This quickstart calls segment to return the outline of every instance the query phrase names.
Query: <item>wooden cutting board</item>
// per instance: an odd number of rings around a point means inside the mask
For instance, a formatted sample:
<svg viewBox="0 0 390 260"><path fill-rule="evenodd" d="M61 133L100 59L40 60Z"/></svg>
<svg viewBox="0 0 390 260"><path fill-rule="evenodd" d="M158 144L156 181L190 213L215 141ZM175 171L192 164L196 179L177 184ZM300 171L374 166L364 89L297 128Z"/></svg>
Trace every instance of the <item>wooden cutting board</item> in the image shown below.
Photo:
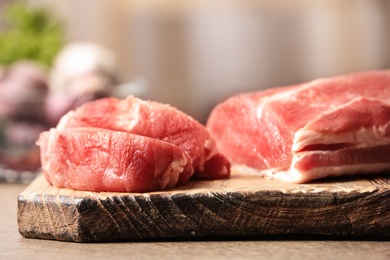
<svg viewBox="0 0 390 260"><path fill-rule="evenodd" d="M274 234L304 234L389 237L390 233L390 176L377 176L366 178L331 179L307 184L295 184L278 182L235 172L229 180L201 181L192 181L188 185L169 191L146 193L97 193L54 188L47 183L43 176L38 176L18 198L18 218L19 232L25 237L79 242L122 241L175 238L198 238L246 236Z"/></svg>

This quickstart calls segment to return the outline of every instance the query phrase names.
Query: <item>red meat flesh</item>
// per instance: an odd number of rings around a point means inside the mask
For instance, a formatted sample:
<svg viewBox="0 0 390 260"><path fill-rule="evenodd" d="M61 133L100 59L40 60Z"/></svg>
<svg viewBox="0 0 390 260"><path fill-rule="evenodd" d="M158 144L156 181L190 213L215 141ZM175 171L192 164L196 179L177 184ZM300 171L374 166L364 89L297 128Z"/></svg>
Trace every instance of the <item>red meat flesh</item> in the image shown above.
<svg viewBox="0 0 390 260"><path fill-rule="evenodd" d="M377 173L390 169L390 71L373 71L317 80L303 84L292 86L276 88L258 92L241 94L233 97L215 107L210 116L207 123L207 128L217 143L217 149L229 159L235 167L242 166L258 174L281 180L301 183L324 177L364 173Z"/></svg>
<svg viewBox="0 0 390 260"><path fill-rule="evenodd" d="M206 128L193 118L170 105L157 102L143 100L130 96L125 99L105 98L92 102L87 103L63 116L56 128L60 129L78 127L96 127L131 133L158 139L176 145L185 151L191 156L195 171L194 176L197 177L214 179L230 177L230 163L221 155L215 149L215 141L211 139L209 133Z"/></svg>
<svg viewBox="0 0 390 260"><path fill-rule="evenodd" d="M49 182L55 187L98 192L102 191L113 192L146 192L166 189L184 184L189 180L193 173L192 161L188 154L178 147L169 143L146 137L122 132L90 127L72 128L59 130L54 128L41 134L37 142L41 150L41 162L44 175Z"/></svg>

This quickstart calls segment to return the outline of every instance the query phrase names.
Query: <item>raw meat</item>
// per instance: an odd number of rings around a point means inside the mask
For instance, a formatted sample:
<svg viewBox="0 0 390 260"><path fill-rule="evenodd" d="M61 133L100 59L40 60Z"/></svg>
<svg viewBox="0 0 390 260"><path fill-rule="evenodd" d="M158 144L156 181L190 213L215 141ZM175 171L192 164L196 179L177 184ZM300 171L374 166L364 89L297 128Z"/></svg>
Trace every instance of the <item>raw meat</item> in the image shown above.
<svg viewBox="0 0 390 260"><path fill-rule="evenodd" d="M206 126L217 143L217 149L229 159L234 167L279 180L302 183L329 176L376 173L390 170L390 71L374 71L316 80L305 84L276 88L258 92L246 93L232 97L213 109Z"/></svg>
<svg viewBox="0 0 390 260"><path fill-rule="evenodd" d="M100 192L101 191L124 192L144 192L162 190L186 183L193 174L192 160L186 152L176 146L159 140L123 132L107 130L99 128L72 128L59 130L54 128L41 134L37 142L41 150L41 162L44 175L49 182L56 187Z"/></svg>
<svg viewBox="0 0 390 260"><path fill-rule="evenodd" d="M194 177L216 179L229 177L230 173L230 163L221 155L215 150L215 142L210 137L209 133L206 128L197 121L188 115L169 105L156 102L142 100L132 96L130 96L125 99L105 98L92 102L87 103L63 116L57 126L58 129L89 126L90 127L97 127L136 134L158 139L167 142L177 145L185 151L191 156L195 172Z"/></svg>

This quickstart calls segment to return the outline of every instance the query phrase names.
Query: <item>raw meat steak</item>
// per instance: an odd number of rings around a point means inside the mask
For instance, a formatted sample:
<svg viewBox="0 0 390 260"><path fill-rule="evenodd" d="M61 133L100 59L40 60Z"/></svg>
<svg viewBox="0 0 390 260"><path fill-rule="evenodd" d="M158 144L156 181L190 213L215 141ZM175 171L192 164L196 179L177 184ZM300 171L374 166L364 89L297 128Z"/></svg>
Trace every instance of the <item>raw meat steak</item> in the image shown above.
<svg viewBox="0 0 390 260"><path fill-rule="evenodd" d="M209 133L205 127L188 115L169 105L151 101L145 101L129 95L126 99L106 98L87 103L63 116L57 126L60 129L76 127L83 127L87 126L104 128L118 131L122 131L154 138L174 144L180 147L190 155L193 161L193 166L195 170L195 177L215 179L222 178L227 178L230 174L230 164L226 159L215 150L215 142L210 137Z"/></svg>
<svg viewBox="0 0 390 260"><path fill-rule="evenodd" d="M72 128L60 130L54 128L41 134L37 142L41 150L41 161L43 172L46 178L54 187L93 191L132 192L144 192L162 190L186 183L193 174L192 160L183 150L176 146L159 140L123 132L107 130L99 128L88 127L83 128Z"/></svg>
<svg viewBox="0 0 390 260"><path fill-rule="evenodd" d="M305 84L276 88L258 92L246 93L232 97L214 108L207 122L208 129L217 142L217 149L228 158L235 167L241 166L252 172L280 180L301 183L329 176L376 173L390 170L390 71L375 71L345 75L332 78L316 80Z"/></svg>

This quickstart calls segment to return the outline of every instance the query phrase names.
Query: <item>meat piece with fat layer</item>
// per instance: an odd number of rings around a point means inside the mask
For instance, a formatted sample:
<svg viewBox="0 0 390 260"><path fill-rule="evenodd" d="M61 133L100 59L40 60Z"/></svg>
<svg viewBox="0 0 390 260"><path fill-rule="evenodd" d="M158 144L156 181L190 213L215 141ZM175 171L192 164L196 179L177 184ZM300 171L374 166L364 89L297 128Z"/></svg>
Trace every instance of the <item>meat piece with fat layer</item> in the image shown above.
<svg viewBox="0 0 390 260"><path fill-rule="evenodd" d="M377 173L390 170L390 71L374 71L321 79L302 84L237 95L216 106L208 119L207 127L217 144L217 149L228 158L235 167L280 180L301 183L329 176Z"/></svg>

